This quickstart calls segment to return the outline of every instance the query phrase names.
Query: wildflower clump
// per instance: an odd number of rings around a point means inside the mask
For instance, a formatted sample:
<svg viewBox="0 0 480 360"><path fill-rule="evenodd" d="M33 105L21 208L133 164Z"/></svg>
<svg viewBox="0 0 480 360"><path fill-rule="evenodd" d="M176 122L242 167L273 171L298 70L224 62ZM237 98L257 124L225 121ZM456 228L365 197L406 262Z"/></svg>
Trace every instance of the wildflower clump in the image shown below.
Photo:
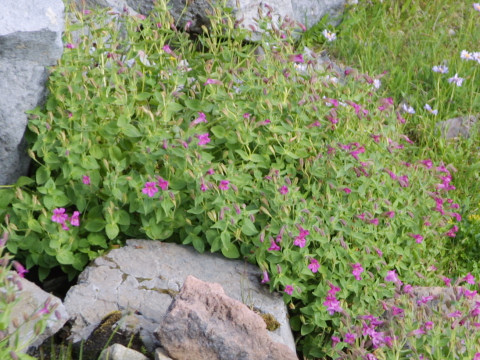
<svg viewBox="0 0 480 360"><path fill-rule="evenodd" d="M230 13L214 8L209 29L194 39L177 29L164 1L158 1L152 14L145 18L102 11L79 15L79 21L91 30L75 41L67 30L66 40L75 45L65 50L61 63L52 70L46 107L33 111L29 123L30 154L36 165L34 177L20 179L12 188L0 189L0 217L11 236L8 249L24 260L28 268L38 264L41 279L56 265L73 277L93 259L127 239L142 237L191 245L198 251L220 252L227 258L243 258L258 265L263 271L261 282L281 292L291 311L290 325L298 336L297 347L307 358L323 357L332 352L331 342L355 342L359 335L351 329L344 333L343 319L369 314L367 328L372 329L379 314L378 302L392 297L402 281L410 286L436 284L442 280L428 269L442 261L459 231L454 168L445 160L418 156L418 144L403 132L402 126L418 114L380 92L381 80L349 71L338 73L323 64L320 55L309 49L296 47L292 36L298 29L298 24L286 18L273 27L267 14L259 19L258 27L264 30L258 44L245 41L250 33L237 27ZM124 25L124 36L116 27L117 20ZM326 32L332 43L336 42L335 33ZM255 55L257 46L264 48L264 55ZM390 341L377 339L378 344Z"/></svg>

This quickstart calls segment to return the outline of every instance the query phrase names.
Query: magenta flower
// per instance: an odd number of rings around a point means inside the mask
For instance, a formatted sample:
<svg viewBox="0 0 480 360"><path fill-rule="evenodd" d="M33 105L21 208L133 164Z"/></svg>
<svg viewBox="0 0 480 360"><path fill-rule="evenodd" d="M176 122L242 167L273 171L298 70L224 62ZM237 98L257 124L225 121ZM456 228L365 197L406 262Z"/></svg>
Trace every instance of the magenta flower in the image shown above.
<svg viewBox="0 0 480 360"><path fill-rule="evenodd" d="M88 185L90 185L91 181L89 176L85 175L82 178L82 180L83 184Z"/></svg>
<svg viewBox="0 0 480 360"><path fill-rule="evenodd" d="M228 180L221 180L218 187L219 187L220 190L228 190L229 188L230 181Z"/></svg>
<svg viewBox="0 0 480 360"><path fill-rule="evenodd" d="M58 223L62 224L66 222L68 220L68 216L65 212L65 209L63 208L57 208L53 210L53 214L51 218L52 221Z"/></svg>
<svg viewBox="0 0 480 360"><path fill-rule="evenodd" d="M303 237L299 236L298 235L295 239L293 244L300 247L301 248L305 247L306 241L307 240Z"/></svg>
<svg viewBox="0 0 480 360"><path fill-rule="evenodd" d="M192 127L200 123L207 123L206 116L203 112L198 112L198 117L196 119L191 122L190 127Z"/></svg>
<svg viewBox="0 0 480 360"><path fill-rule="evenodd" d="M146 182L144 188L142 189L142 193L143 193L149 196L149 197L153 197L158 191L157 187L155 182Z"/></svg>
<svg viewBox="0 0 480 360"><path fill-rule="evenodd" d="M451 238L456 237L456 231L457 233L459 229L458 226L454 225L446 234L446 236L453 237Z"/></svg>
<svg viewBox="0 0 480 360"><path fill-rule="evenodd" d="M403 287L403 292L407 294L411 293L413 291L413 287L409 284L404 284Z"/></svg>
<svg viewBox="0 0 480 360"><path fill-rule="evenodd" d="M268 251L278 251L282 250L280 248L275 241L275 240L272 239L271 241L271 245L268 249Z"/></svg>
<svg viewBox="0 0 480 360"><path fill-rule="evenodd" d="M336 336L332 336L331 338L332 342L332 347L334 347L340 342L340 338Z"/></svg>
<svg viewBox="0 0 480 360"><path fill-rule="evenodd" d="M422 235L418 234L409 234L411 237L415 239L417 243L421 243L423 241L424 237Z"/></svg>
<svg viewBox="0 0 480 360"><path fill-rule="evenodd" d="M473 360L480 360L480 352L479 352L475 354ZM478 8L477 9L480 13L480 3L476 4L473 5L477 5Z"/></svg>
<svg viewBox="0 0 480 360"><path fill-rule="evenodd" d="M289 192L288 187L284 185L285 186L282 186L279 190L279 192L283 195L287 194Z"/></svg>
<svg viewBox="0 0 480 360"><path fill-rule="evenodd" d="M392 282L401 284L401 282L399 279L397 273L396 275L396 270L390 270L392 271L388 271L386 276L385 276L384 280L388 282Z"/></svg>
<svg viewBox="0 0 480 360"><path fill-rule="evenodd" d="M383 215L390 218L394 218L395 216L395 212L393 211L388 211L383 214Z"/></svg>
<svg viewBox="0 0 480 360"><path fill-rule="evenodd" d="M371 136L374 142L379 143L380 139L382 135L378 135L372 134Z"/></svg>
<svg viewBox="0 0 480 360"><path fill-rule="evenodd" d="M286 285L284 291L286 293L289 295L293 295L292 294L294 290L293 286L291 285Z"/></svg>
<svg viewBox="0 0 480 360"><path fill-rule="evenodd" d="M214 79L209 79L211 78L207 79L205 83L203 84L206 85L212 84L217 85L221 85L222 83L221 81Z"/></svg>
<svg viewBox="0 0 480 360"><path fill-rule="evenodd" d="M69 49L74 49L76 46L75 45L71 43L68 43L64 46Z"/></svg>
<svg viewBox="0 0 480 360"><path fill-rule="evenodd" d="M342 312L343 310L340 306L340 302L338 301L334 295L327 295L326 299L323 304L326 307L329 314L329 315L333 315L336 312Z"/></svg>
<svg viewBox="0 0 480 360"><path fill-rule="evenodd" d="M206 192L204 191L208 190L208 187L207 186L203 181L200 186L200 190L203 192Z"/></svg>
<svg viewBox="0 0 480 360"><path fill-rule="evenodd" d="M431 160L429 159L425 159L427 160L423 160L419 162L421 163L428 169L432 168L433 164Z"/></svg>
<svg viewBox="0 0 480 360"><path fill-rule="evenodd" d="M475 283L475 279L473 275L469 272L462 280L468 283L469 284L474 285Z"/></svg>
<svg viewBox="0 0 480 360"><path fill-rule="evenodd" d="M168 188L169 183L168 181L163 179L162 177L158 177L157 180L158 178L157 185L163 190L167 190Z"/></svg>
<svg viewBox="0 0 480 360"><path fill-rule="evenodd" d="M172 50L168 44L166 46L165 44L162 48L162 50L166 53L170 55L174 55L173 51Z"/></svg>
<svg viewBox="0 0 480 360"><path fill-rule="evenodd" d="M360 263L354 263L356 264L351 264L352 268L353 268L352 273L357 281L361 280L361 272L362 274L364 270Z"/></svg>
<svg viewBox="0 0 480 360"><path fill-rule="evenodd" d="M443 275L442 280L445 284L445 286L451 286L451 281L453 281L449 278L444 276Z"/></svg>
<svg viewBox="0 0 480 360"><path fill-rule="evenodd" d="M80 225L80 221L79 218L80 212L78 211L74 211L70 219L70 222L72 226L78 226Z"/></svg>
<svg viewBox="0 0 480 360"><path fill-rule="evenodd" d="M330 288L327 293L330 295L336 296L335 295L336 293L342 290L340 288L333 285L334 284L329 283L329 286Z"/></svg>
<svg viewBox="0 0 480 360"><path fill-rule="evenodd" d="M355 334L351 333L346 333L344 336L344 337L343 341L348 344L354 344L355 342L356 337Z"/></svg>
<svg viewBox="0 0 480 360"><path fill-rule="evenodd" d="M197 134L196 136L198 139L198 145L201 146L208 144L211 140L209 137L209 133L206 133L202 134Z"/></svg>
<svg viewBox="0 0 480 360"><path fill-rule="evenodd" d="M401 308L395 307L397 306L392 306L392 315L395 316L403 316L404 314L404 310Z"/></svg>
<svg viewBox="0 0 480 360"><path fill-rule="evenodd" d="M289 58L289 59L291 62L300 63L304 63L303 55L301 54L297 54L295 55L291 55Z"/></svg>
<svg viewBox="0 0 480 360"><path fill-rule="evenodd" d="M353 151L349 153L352 156L357 160L359 160L358 155L359 154L363 153L365 152L365 148L362 146Z"/></svg>
<svg viewBox="0 0 480 360"><path fill-rule="evenodd" d="M342 189L346 194L350 194L352 190L350 188L346 187Z"/></svg>
<svg viewBox="0 0 480 360"><path fill-rule="evenodd" d="M407 175L401 175L403 176L398 176L397 180L399 183L401 187L408 187L409 185L409 180Z"/></svg>
<svg viewBox="0 0 480 360"><path fill-rule="evenodd" d="M261 283L266 283L270 281L268 273L265 269L263 272L263 277Z"/></svg>
<svg viewBox="0 0 480 360"><path fill-rule="evenodd" d="M428 295L430 296L425 296L421 297L418 301L417 299L417 304L418 306L426 304L430 301L434 299L434 296Z"/></svg>
<svg viewBox="0 0 480 360"><path fill-rule="evenodd" d="M320 266L320 265L317 259L311 258L310 261L310 265L309 263L308 267L313 273L316 273L318 270Z"/></svg>
<svg viewBox="0 0 480 360"><path fill-rule="evenodd" d="M28 273L28 270L25 269L21 263L17 261L13 261L12 263L19 276L23 278L25 273Z"/></svg>
<svg viewBox="0 0 480 360"><path fill-rule="evenodd" d="M375 219L368 220L369 223L375 225L376 227L379 223L379 222L378 218L373 218Z"/></svg>
<svg viewBox="0 0 480 360"><path fill-rule="evenodd" d="M455 311L446 315L451 318L456 318L462 316L462 312L458 310Z"/></svg>

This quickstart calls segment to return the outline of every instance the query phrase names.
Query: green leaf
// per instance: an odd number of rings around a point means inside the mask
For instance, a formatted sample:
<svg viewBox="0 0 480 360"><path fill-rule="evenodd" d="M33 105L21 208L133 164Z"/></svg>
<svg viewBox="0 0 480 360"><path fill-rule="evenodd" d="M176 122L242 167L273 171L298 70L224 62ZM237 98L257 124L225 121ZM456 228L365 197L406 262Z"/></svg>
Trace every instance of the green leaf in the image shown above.
<svg viewBox="0 0 480 360"><path fill-rule="evenodd" d="M205 246L204 241L200 237L193 235L192 236L192 240L193 246L199 253L203 253L205 250Z"/></svg>
<svg viewBox="0 0 480 360"><path fill-rule="evenodd" d="M13 189L0 189L0 209L5 209L10 205L12 201L15 197L15 193L14 193Z"/></svg>
<svg viewBox="0 0 480 360"><path fill-rule="evenodd" d="M179 112L179 111L183 110L184 107L181 104L173 102L170 102L167 106L167 108L168 112L173 113Z"/></svg>
<svg viewBox="0 0 480 360"><path fill-rule="evenodd" d="M27 224L28 228L36 232L41 233L43 232L43 228L37 220L32 218L30 218L27 220Z"/></svg>
<svg viewBox="0 0 480 360"><path fill-rule="evenodd" d="M216 125L211 128L212 133L219 139L224 138L225 136L226 131L224 127L220 125Z"/></svg>
<svg viewBox="0 0 480 360"><path fill-rule="evenodd" d="M129 213L124 210L119 210L115 213L114 217L117 223L121 225L129 226L130 224L130 217Z"/></svg>
<svg viewBox="0 0 480 360"><path fill-rule="evenodd" d="M228 258L234 259L239 257L240 256L239 252L237 248L234 244L230 243L229 242L228 246L223 246L221 250L223 255Z"/></svg>
<svg viewBox="0 0 480 360"><path fill-rule="evenodd" d="M91 233L91 234L88 235L87 239L89 244L93 246L99 246L103 248L107 248L108 246L106 240L107 239L103 236L104 235Z"/></svg>
<svg viewBox="0 0 480 360"><path fill-rule="evenodd" d="M70 250L64 248L60 248L57 253L56 258L59 263L63 265L68 265L73 264L75 260L75 256L74 255Z"/></svg>
<svg viewBox="0 0 480 360"><path fill-rule="evenodd" d="M258 231L253 223L249 218L245 218L243 221L243 224L241 229L242 233L246 235L247 236L252 236L258 234Z"/></svg>
<svg viewBox="0 0 480 360"><path fill-rule="evenodd" d="M92 232L98 232L104 229L105 227L105 221L102 219L87 219L87 220L84 225L84 227L87 231Z"/></svg>
<svg viewBox="0 0 480 360"><path fill-rule="evenodd" d="M202 109L202 101L195 99L186 99L185 102L186 107L192 110L197 111L201 111Z"/></svg>
<svg viewBox="0 0 480 360"><path fill-rule="evenodd" d="M31 185L35 183L35 181L34 180L30 178L25 176L21 176L17 181L15 185L18 187L21 187Z"/></svg>
<svg viewBox="0 0 480 360"><path fill-rule="evenodd" d="M119 228L117 224L115 223L110 223L105 226L105 230L107 235L110 240L112 240L117 237L117 236L119 232Z"/></svg>
<svg viewBox="0 0 480 360"><path fill-rule="evenodd" d="M50 171L47 167L43 166L42 166L37 170L36 175L36 183L40 185L45 183L50 177Z"/></svg>
<svg viewBox="0 0 480 360"><path fill-rule="evenodd" d="M128 124L123 127L122 128L122 132L127 136L131 138L135 138L143 136L135 126L131 124Z"/></svg>

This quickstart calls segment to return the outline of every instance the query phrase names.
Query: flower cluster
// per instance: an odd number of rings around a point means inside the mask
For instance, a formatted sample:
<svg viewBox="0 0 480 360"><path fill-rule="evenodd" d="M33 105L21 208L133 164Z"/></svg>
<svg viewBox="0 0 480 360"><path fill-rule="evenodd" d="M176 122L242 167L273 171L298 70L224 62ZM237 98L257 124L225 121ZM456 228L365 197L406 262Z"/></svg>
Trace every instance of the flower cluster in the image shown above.
<svg viewBox="0 0 480 360"><path fill-rule="evenodd" d="M80 224L80 218L79 220L80 212L78 211L74 211L71 217L66 212L65 208L57 208L53 210L53 214L51 218L52 221L61 224L62 229L65 230L69 230L69 228L66 224L68 220L72 226L74 226L78 227Z"/></svg>
<svg viewBox="0 0 480 360"><path fill-rule="evenodd" d="M328 290L325 302L322 304L326 307L329 314L332 315L336 312L343 312L343 310L340 306L340 303L336 297L336 293L342 290L338 287L337 287L330 283L329 285L330 289Z"/></svg>

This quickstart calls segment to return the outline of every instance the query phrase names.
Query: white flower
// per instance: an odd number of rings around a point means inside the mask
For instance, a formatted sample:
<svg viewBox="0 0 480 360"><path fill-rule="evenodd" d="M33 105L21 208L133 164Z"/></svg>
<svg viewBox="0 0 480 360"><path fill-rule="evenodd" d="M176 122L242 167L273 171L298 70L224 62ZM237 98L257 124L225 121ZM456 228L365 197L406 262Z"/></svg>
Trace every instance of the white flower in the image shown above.
<svg viewBox="0 0 480 360"><path fill-rule="evenodd" d="M381 81L378 79L374 79L373 81L373 85L375 89L379 89L381 85Z"/></svg>
<svg viewBox="0 0 480 360"><path fill-rule="evenodd" d="M336 38L336 34L327 30L326 28L322 33L327 40L328 41L330 42L335 40Z"/></svg>
<svg viewBox="0 0 480 360"><path fill-rule="evenodd" d="M476 52L472 53L472 55L473 59L479 63L480 63L480 52Z"/></svg>
<svg viewBox="0 0 480 360"><path fill-rule="evenodd" d="M473 58L472 54L465 50L462 50L460 56L462 59L469 60L473 60Z"/></svg>
<svg viewBox="0 0 480 360"><path fill-rule="evenodd" d="M406 112L410 114L415 114L415 111L413 107L408 105L405 103L402 104L402 109Z"/></svg>
<svg viewBox="0 0 480 360"><path fill-rule="evenodd" d="M448 79L448 82L451 83L455 83L458 87L462 86L462 84L465 79L460 77L459 78L457 72L454 76L454 77Z"/></svg>
<svg viewBox="0 0 480 360"><path fill-rule="evenodd" d="M433 66L432 70L435 72L439 73L443 73L443 74L448 72L448 67L444 65L441 65L437 66Z"/></svg>
<svg viewBox="0 0 480 360"><path fill-rule="evenodd" d="M431 113L431 114L436 115L438 114L438 110L435 109L435 110L431 108L432 107L428 104L425 104L424 109Z"/></svg>

